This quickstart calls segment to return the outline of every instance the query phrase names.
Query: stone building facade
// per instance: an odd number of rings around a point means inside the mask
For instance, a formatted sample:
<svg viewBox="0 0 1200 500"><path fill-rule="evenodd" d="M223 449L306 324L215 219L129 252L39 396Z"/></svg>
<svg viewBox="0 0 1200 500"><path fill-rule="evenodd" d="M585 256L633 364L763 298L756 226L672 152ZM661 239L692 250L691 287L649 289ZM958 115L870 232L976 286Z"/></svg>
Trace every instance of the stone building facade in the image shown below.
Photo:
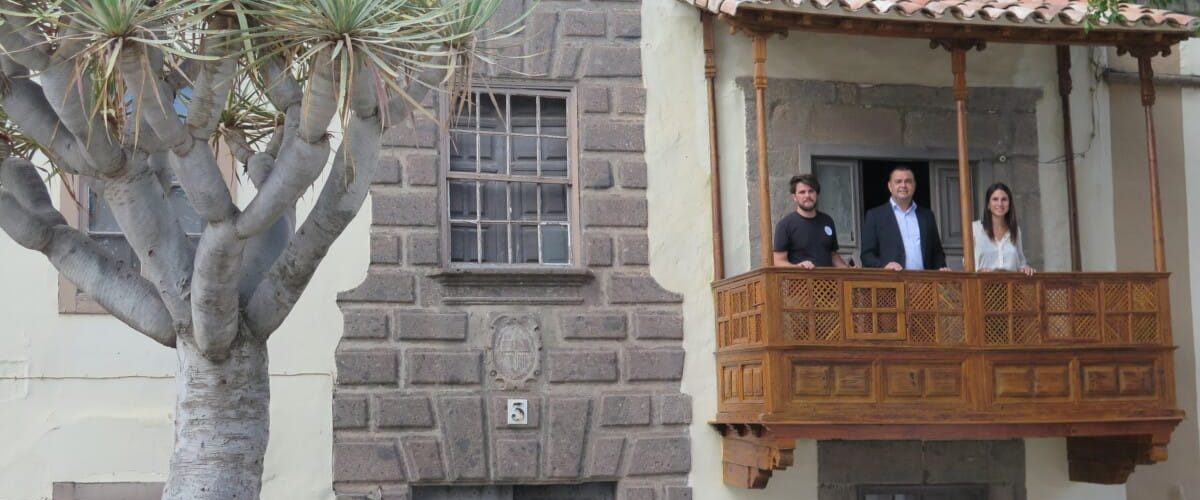
<svg viewBox="0 0 1200 500"><path fill-rule="evenodd" d="M645 92L641 76L639 2L586 2L542 1L531 11L521 35L492 44L500 66L476 75L476 89L551 90L567 97L570 138L570 263L565 265L461 266L449 260L445 135L433 121L416 117L414 127L390 133L372 191L371 263L365 283L339 297L346 330L336 353L337 375L334 400L334 487L339 499L532 498L560 484L578 484L594 498L681 500L689 498L691 399L679 391L684 361L681 297L662 288L649 274L644 134ZM508 25L532 4L508 1L491 25ZM510 402L528 403L525 424L509 424ZM446 114L431 98L429 110Z"/></svg>

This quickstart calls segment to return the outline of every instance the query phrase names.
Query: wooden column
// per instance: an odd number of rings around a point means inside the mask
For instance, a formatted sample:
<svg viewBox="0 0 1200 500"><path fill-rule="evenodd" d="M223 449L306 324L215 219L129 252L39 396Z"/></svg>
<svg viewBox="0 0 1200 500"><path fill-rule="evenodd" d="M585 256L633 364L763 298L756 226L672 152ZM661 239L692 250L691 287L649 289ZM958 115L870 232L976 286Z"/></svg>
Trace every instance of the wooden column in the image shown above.
<svg viewBox="0 0 1200 500"><path fill-rule="evenodd" d="M1075 155L1073 143L1073 129L1071 119L1070 95L1073 85L1070 73L1071 65L1070 46L1060 45L1056 49L1059 89L1063 122L1063 142L1066 174L1069 223L1069 240L1072 262L1072 271L1081 272L1081 254L1079 242L1079 234L1075 166Z"/></svg>
<svg viewBox="0 0 1200 500"><path fill-rule="evenodd" d="M714 15L702 10L701 14L703 37L703 49L705 60L704 70L706 79L710 153L710 170L713 268L714 280L724 279L723 234L719 160L718 132L716 104L715 79L717 69L715 55L715 38Z"/></svg>
<svg viewBox="0 0 1200 500"><path fill-rule="evenodd" d="M964 271L971 272L975 270L971 209L971 175L969 167L967 139L967 116L966 103L968 92L966 77L966 52L973 48L983 49L984 45L983 41L964 39L953 39L949 40L935 40L930 45L934 47L941 46L951 52L952 71L954 79L954 95L957 123L957 147L960 203L960 220L963 245L963 263Z"/></svg>
<svg viewBox="0 0 1200 500"><path fill-rule="evenodd" d="M766 59L766 45L768 33L762 32L753 32L754 85L756 97L756 119L758 159L757 165L759 198L759 219L761 267L770 267L773 261L772 256L772 236L770 202L766 120L765 94L767 83L765 67Z"/></svg>
<svg viewBox="0 0 1200 500"><path fill-rule="evenodd" d="M1153 80L1152 57L1160 53L1167 54L1169 50L1159 47L1137 47L1128 50L1138 61L1139 75L1141 87L1141 98L1145 116L1147 143L1148 169L1150 180L1151 214L1152 232L1155 272L1166 272L1166 264L1162 215L1153 113L1153 106L1156 98Z"/></svg>

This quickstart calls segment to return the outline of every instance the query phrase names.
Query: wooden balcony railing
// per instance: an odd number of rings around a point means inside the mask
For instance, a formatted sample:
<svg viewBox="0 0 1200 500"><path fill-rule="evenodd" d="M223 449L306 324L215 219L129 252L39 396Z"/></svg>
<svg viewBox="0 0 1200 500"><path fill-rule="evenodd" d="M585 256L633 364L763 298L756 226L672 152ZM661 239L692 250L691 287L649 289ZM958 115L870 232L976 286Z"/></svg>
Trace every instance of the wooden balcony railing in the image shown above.
<svg viewBox="0 0 1200 500"><path fill-rule="evenodd" d="M1170 433L1184 415L1175 404L1167 273L1042 273L1032 277L1017 274L765 268L716 283L718 414L713 422L725 437L725 481L734 486L763 488L773 469L787 468L796 439L965 439L1067 436L1071 479L1104 483L1123 483L1135 465L1165 460Z"/></svg>

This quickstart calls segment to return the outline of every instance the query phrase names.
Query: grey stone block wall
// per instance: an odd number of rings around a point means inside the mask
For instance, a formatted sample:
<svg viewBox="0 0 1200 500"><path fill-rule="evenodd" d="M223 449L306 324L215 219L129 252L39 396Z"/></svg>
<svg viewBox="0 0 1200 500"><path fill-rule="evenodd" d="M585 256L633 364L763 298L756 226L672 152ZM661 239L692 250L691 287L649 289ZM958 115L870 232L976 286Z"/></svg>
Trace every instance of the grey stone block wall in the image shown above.
<svg viewBox="0 0 1200 500"><path fill-rule="evenodd" d="M822 441L818 443L818 500L856 500L860 498L859 487L877 485L920 486L955 485L981 485L987 488L990 500L1025 500L1025 473L1024 444L1022 440L998 441Z"/></svg>
<svg viewBox="0 0 1200 500"><path fill-rule="evenodd" d="M691 398L678 392L684 360L681 297L661 287L649 274L644 129L645 98L640 55L640 6L637 2L539 1L520 37L505 41L503 68L481 68L480 80L570 89L576 103L578 227L573 229L578 261L568 272L500 277L447 271L441 262L440 214L444 211L437 127L421 117L389 133L372 190L371 265L363 284L338 296L346 328L338 350L334 406L334 488L340 498L415 498L467 494L519 496L521 485L606 483L617 499L678 500L692 498L686 480L692 462L687 426L692 420ZM492 25L506 25L533 2L511 0L499 10ZM508 399L527 400L526 424L507 424ZM424 103L436 112L436 98Z"/></svg>
<svg viewBox="0 0 1200 500"><path fill-rule="evenodd" d="M811 166L801 166L800 146L837 147L849 148L878 159L887 159L902 151L913 160L954 160L956 148L956 121L952 88L788 79L770 79L766 93L768 155L772 224L795 207L787 192L790 177ZM1004 182L1013 190L1014 206L1018 214L1025 253L1032 267L1043 268L1043 243L1039 183L1038 142L1036 105L1043 98L1040 88L971 87L968 98L968 144L970 156L991 162L993 177L985 178L973 171L974 181L985 187L994 182ZM745 96L748 178L749 231L752 255L758 255L758 190L755 92L751 80L745 76L737 81ZM982 200L975 199L974 212L979 213ZM928 190L933 186L918 186L918 190Z"/></svg>

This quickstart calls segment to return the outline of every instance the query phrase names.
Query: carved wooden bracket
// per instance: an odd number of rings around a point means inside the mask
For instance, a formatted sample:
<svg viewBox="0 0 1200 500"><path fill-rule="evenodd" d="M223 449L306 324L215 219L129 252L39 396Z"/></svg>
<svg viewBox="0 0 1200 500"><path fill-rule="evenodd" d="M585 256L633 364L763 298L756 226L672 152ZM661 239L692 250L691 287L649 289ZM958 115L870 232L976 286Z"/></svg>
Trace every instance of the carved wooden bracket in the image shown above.
<svg viewBox="0 0 1200 500"><path fill-rule="evenodd" d="M774 470L782 470L792 465L795 439L790 437L781 437L760 425L734 425L718 424L716 426L723 436L723 479L725 484L734 487L753 489L764 489Z"/></svg>
<svg viewBox="0 0 1200 500"><path fill-rule="evenodd" d="M1139 435L1135 436L1089 437L1069 437L1067 443L1070 481L1104 484L1124 484L1136 465L1150 465L1167 459L1167 449L1168 435Z"/></svg>

